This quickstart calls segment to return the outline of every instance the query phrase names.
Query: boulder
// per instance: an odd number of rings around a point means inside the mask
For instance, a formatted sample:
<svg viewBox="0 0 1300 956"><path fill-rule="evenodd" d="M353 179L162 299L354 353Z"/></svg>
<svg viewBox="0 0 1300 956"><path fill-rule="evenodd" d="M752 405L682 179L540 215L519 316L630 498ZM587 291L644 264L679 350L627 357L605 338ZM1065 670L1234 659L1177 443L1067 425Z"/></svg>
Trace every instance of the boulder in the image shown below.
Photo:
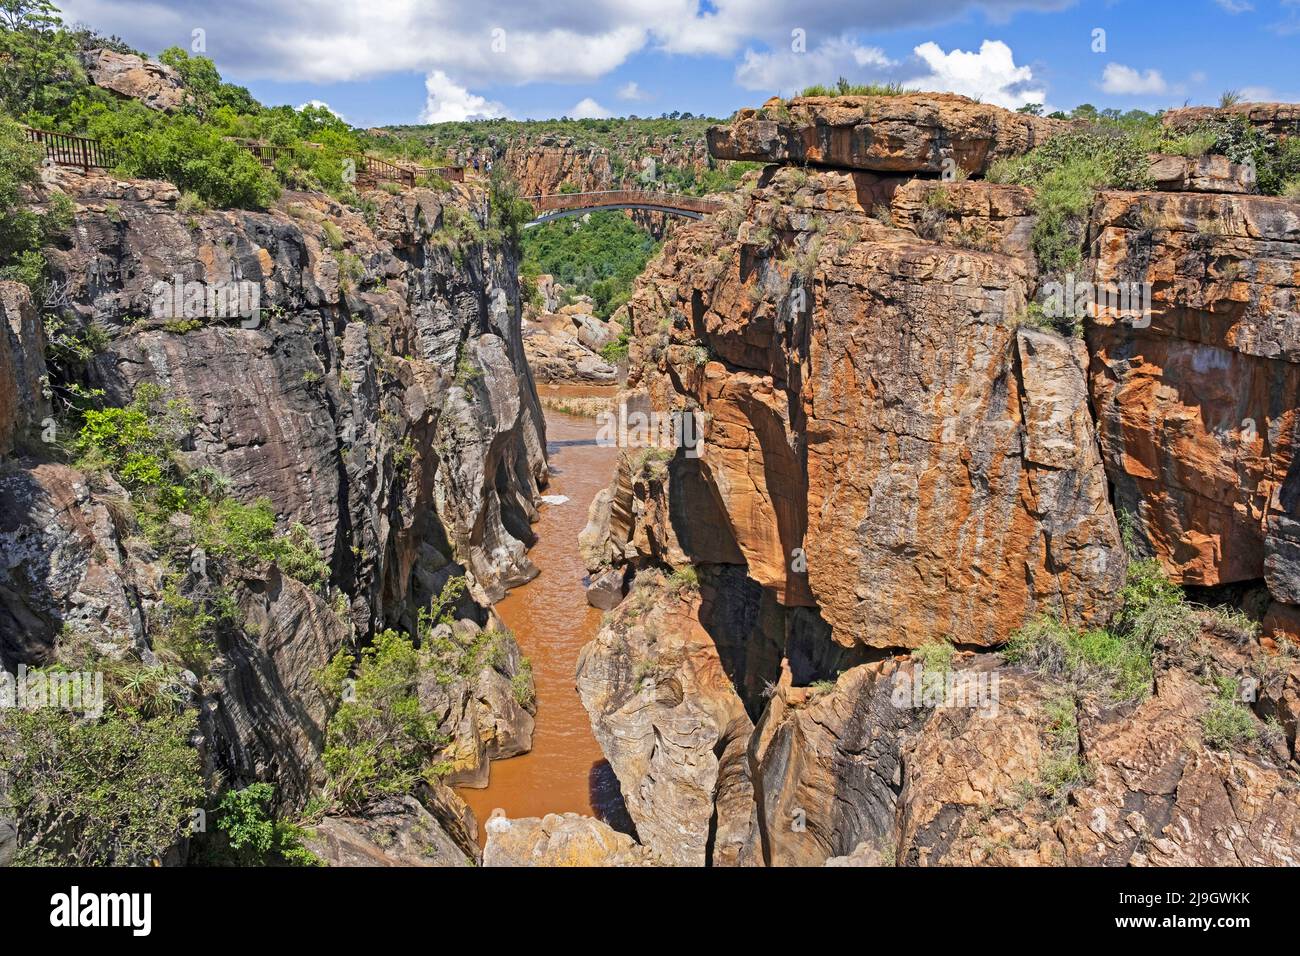
<svg viewBox="0 0 1300 956"><path fill-rule="evenodd" d="M558 330L539 325L530 325L524 332L524 346L532 371L539 381L551 383L611 384L617 380L617 368L605 360L580 340L573 330Z"/></svg>
<svg viewBox="0 0 1300 956"><path fill-rule="evenodd" d="M591 578L585 592L587 602L591 606L604 611L612 610L624 597L623 581L624 575L623 571L615 569L608 569Z"/></svg>
<svg viewBox="0 0 1300 956"><path fill-rule="evenodd" d="M672 865L735 864L753 839L753 793L745 751L753 725L745 699L756 707L765 676L774 676L779 653L767 658L761 590L755 587L737 604L744 592L734 586L703 584L698 592L677 590L656 579L642 578L579 657L576 685L600 746L619 780L624 801L641 843Z"/></svg>
<svg viewBox="0 0 1300 956"><path fill-rule="evenodd" d="M1213 192L1220 193L1251 193L1255 191L1255 171L1250 165L1233 163L1225 156L1216 154L1196 157L1188 157L1173 155L1152 155L1149 159L1148 175L1157 189L1165 191Z"/></svg>
<svg viewBox="0 0 1300 956"><path fill-rule="evenodd" d="M577 336L580 343L592 351L598 353L606 345L616 340L621 328L615 323L603 321L590 314L585 316L575 316L575 323L577 327Z"/></svg>
<svg viewBox="0 0 1300 956"><path fill-rule="evenodd" d="M663 865L651 850L638 844L632 837L614 830L601 821L574 813L563 813L530 818L512 819L496 816L486 823L487 840L483 855L483 866L490 867L546 866L551 867L610 867Z"/></svg>
<svg viewBox="0 0 1300 956"><path fill-rule="evenodd" d="M480 647L478 671L467 675L452 674L450 680L442 669L426 672L417 689L421 709L437 717L440 729L451 739L441 756L451 764L451 771L445 778L447 784L478 788L488 786L491 760L516 756L531 750L535 708L532 675L523 669L521 653L512 634L496 627L485 633L471 620L460 620L452 627L440 625L432 632L434 642L456 644L463 648Z"/></svg>
<svg viewBox="0 0 1300 956"><path fill-rule="evenodd" d="M444 819L430 812L420 800L410 795L383 799L360 816L327 816L311 828L303 844L330 866L394 867L417 866L459 867L477 865L480 855L471 830L466 829L462 820L456 818ZM460 802L450 791L445 791L453 800Z"/></svg>
<svg viewBox="0 0 1300 956"><path fill-rule="evenodd" d="M165 112L176 112L184 106L186 93L179 73L170 66L132 54L126 54L103 48L84 51L80 56L90 82L124 97L137 100L149 108Z"/></svg>

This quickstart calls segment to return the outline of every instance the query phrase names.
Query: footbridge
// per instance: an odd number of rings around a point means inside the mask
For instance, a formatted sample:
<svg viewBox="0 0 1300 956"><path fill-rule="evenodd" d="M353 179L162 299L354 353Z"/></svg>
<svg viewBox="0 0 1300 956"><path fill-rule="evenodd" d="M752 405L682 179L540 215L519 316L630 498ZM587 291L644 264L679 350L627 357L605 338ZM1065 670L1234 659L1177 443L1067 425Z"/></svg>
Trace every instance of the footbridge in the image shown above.
<svg viewBox="0 0 1300 956"><path fill-rule="evenodd" d="M590 192L558 193L541 196L526 197L533 205L538 214L534 220L525 224L526 228L565 217L585 214L592 211L634 209L663 213L694 219L719 211L723 207L720 202L680 194L635 190L607 190Z"/></svg>

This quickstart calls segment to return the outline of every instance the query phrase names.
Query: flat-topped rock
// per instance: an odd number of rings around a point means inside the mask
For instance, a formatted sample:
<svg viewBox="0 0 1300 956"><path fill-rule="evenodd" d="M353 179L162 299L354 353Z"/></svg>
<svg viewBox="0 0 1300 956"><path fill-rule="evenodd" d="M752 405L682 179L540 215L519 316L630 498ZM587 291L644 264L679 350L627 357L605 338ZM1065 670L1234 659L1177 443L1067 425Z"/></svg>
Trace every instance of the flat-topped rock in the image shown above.
<svg viewBox="0 0 1300 956"><path fill-rule="evenodd" d="M1256 177L1254 168L1246 164L1233 163L1224 155L1205 155L1197 157L1187 157L1175 155L1151 154L1148 171L1156 189L1163 191L1207 192L1245 194L1255 192Z"/></svg>
<svg viewBox="0 0 1300 956"><path fill-rule="evenodd" d="M916 93L891 96L798 97L788 101L770 100L760 109L742 109L729 124L712 127L708 132L709 150L716 159L808 164L875 171L940 173L955 167L977 175L998 158L1024 153L1069 125L1063 121L1017 113L951 93Z"/></svg>
<svg viewBox="0 0 1300 956"><path fill-rule="evenodd" d="M1277 102L1251 102L1235 104L1227 107L1188 107L1166 111L1161 118L1165 126L1177 129L1189 128L1203 122L1229 119L1237 116L1244 117L1249 124L1281 138L1300 134L1300 104Z"/></svg>

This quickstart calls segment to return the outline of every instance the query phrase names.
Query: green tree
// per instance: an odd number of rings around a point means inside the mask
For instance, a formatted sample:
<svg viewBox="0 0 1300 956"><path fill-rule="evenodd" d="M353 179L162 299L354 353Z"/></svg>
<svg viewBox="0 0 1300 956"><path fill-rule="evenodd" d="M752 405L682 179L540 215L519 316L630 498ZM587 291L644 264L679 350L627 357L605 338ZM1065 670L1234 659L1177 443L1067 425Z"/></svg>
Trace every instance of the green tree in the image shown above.
<svg viewBox="0 0 1300 956"><path fill-rule="evenodd" d="M58 8L48 0L0 0L0 106L15 116L49 112L56 104L66 102L83 75L76 57L76 43L72 35L63 30Z"/></svg>

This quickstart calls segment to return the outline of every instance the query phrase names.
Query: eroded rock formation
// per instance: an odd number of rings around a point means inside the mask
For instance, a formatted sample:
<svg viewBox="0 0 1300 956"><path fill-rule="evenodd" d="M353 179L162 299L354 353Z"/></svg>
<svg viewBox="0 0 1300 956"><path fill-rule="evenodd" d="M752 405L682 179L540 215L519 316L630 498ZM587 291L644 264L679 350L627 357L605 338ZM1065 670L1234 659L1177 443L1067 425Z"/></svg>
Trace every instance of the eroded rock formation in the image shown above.
<svg viewBox="0 0 1300 956"><path fill-rule="evenodd" d="M583 654L578 681L598 739L618 776L641 844L675 863L750 865L1118 864L1290 864L1297 848L1294 638L1300 631L1294 450L1300 383L1295 380L1297 209L1294 201L1256 196L1249 170L1217 158L1152 157L1154 192L1100 193L1087 220L1082 274L1100 288L1149 283L1150 299L1080 311L1081 337L1065 336L1034 319L1045 292L1034 253L1035 192L1023 187L930 178L950 160L976 176L994 159L1027 150L1063 127L950 96L809 98L747 111L709 135L716 156L772 162L720 214L680 230L647 269L626 309L633 328L627 407L694 413L704 426L699 455L632 450L592 507L580 545L592 574L633 578L630 591ZM1119 703L1048 668L1009 667L993 649L1040 616L1077 628L1104 627L1117 611L1129 561L1127 546L1156 558L1175 583L1245 588L1262 637L1201 614L1198 636L1158 643L1151 685ZM742 594L754 612L745 656L707 625L710 613ZM971 707L923 699L925 669L994 693ZM1225 715L1239 724L1234 744L1210 730ZM956 662L936 665L928 649L956 645ZM1223 697L1227 685L1253 688L1245 703ZM699 677L722 666L725 683Z"/></svg>
<svg viewBox="0 0 1300 956"><path fill-rule="evenodd" d="M525 554L546 469L543 423L522 343L516 266L510 246L450 236L446 216L488 215L479 187L367 194L374 210L365 217L317 193L290 193L266 212L182 210L172 185L57 169L46 172L32 200L38 209L60 191L76 204L69 241L47 251L56 297L38 314L21 286L0 284L0 445L6 455L0 477L0 666L7 670L88 658L157 664L156 643L170 629L177 602L216 587L229 597L205 673L181 675L197 709L205 774L234 786L270 781L283 807L300 808L321 788L326 725L332 710L319 675L341 650L354 651L386 627L423 634L419 616L453 576L464 575L467 594L443 610L455 623L437 625L428 639L475 649L453 679L420 689L420 707L436 719L453 781L483 784L489 760L521 753L532 745L532 686L513 639L489 613L490 604L537 572ZM235 571L194 552L171 554L165 541L186 530L190 515L174 513L163 532L142 533L127 491L102 469L81 470L53 450L70 418L50 419L50 395L88 394L101 406L127 406L144 385L185 413L177 451L189 475L206 475L236 502L266 501L279 529L320 559L319 579L306 584L267 560L244 560ZM472 817L452 790L440 785L355 818L327 817L318 832L320 853L335 863L462 863L477 859ZM45 323L52 322L66 345L84 343L84 361L44 367Z"/></svg>

